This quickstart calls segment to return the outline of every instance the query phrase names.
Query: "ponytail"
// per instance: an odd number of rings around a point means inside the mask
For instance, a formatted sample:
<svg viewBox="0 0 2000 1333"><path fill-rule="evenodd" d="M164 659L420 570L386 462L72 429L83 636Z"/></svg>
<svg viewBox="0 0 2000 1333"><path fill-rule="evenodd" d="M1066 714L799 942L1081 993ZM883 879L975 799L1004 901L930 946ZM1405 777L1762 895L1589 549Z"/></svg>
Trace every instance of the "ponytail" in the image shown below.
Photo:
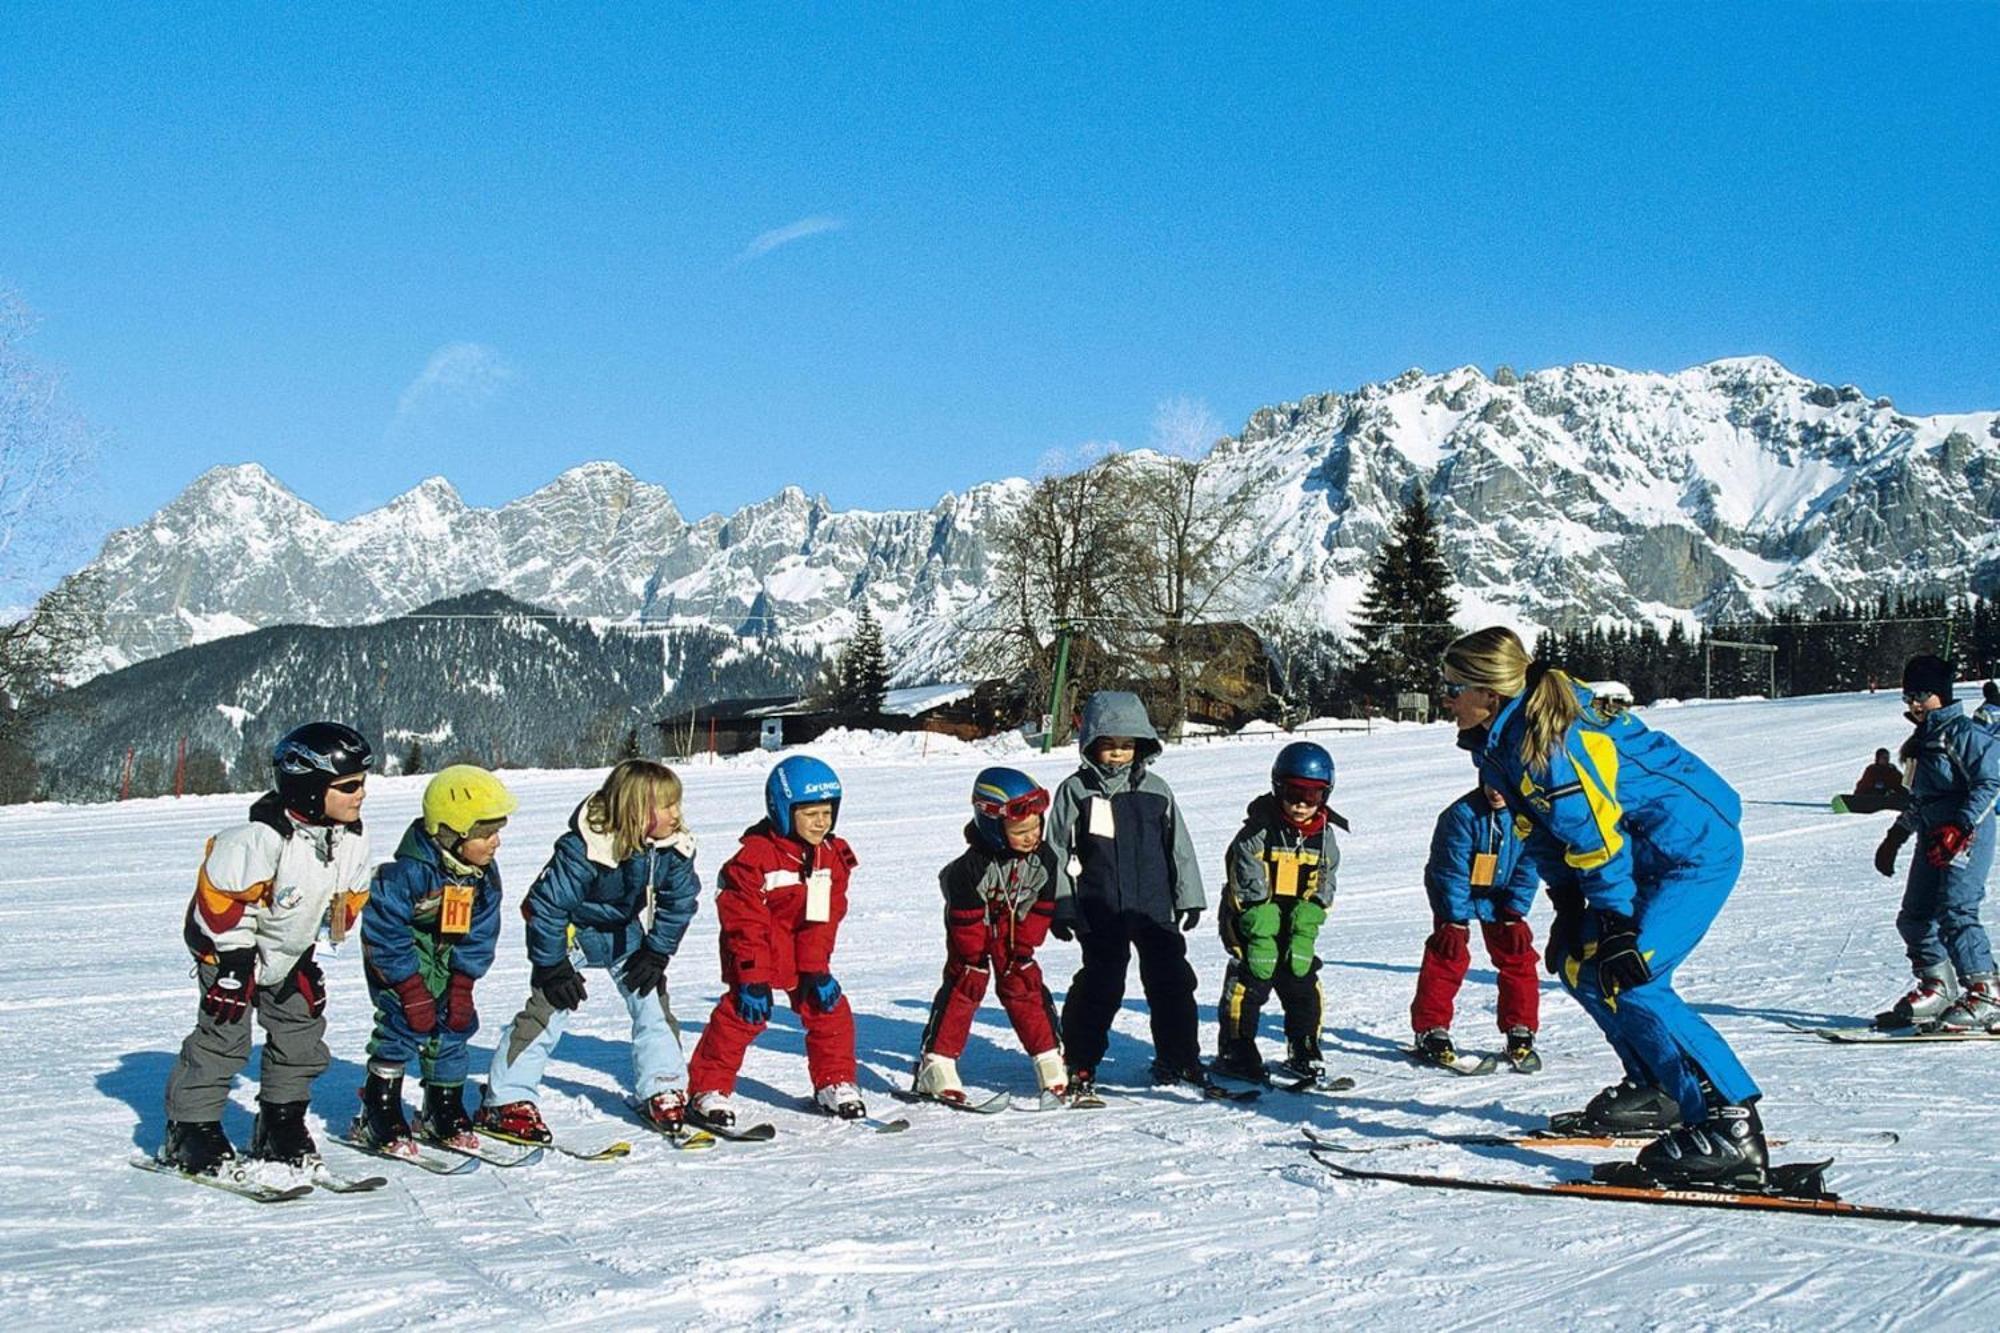
<svg viewBox="0 0 2000 1333"><path fill-rule="evenodd" d="M1550 757L1582 713L1571 676L1532 658L1516 633L1504 627L1493 627L1461 636L1448 646L1442 659L1446 675L1455 681L1490 690L1503 697L1520 699L1526 725L1521 750L1523 762L1533 771L1546 771Z"/></svg>

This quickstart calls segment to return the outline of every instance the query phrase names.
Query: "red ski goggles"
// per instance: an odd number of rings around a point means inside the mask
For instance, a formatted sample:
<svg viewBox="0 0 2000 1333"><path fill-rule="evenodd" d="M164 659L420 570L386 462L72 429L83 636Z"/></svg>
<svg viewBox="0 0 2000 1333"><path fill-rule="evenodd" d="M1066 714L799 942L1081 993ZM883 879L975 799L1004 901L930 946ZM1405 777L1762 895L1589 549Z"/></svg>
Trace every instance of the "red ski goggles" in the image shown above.
<svg viewBox="0 0 2000 1333"><path fill-rule="evenodd" d="M976 812L980 815L1005 821L1016 821L1045 813L1051 804L1050 794L1046 789L1037 788L1029 792L1009 798L975 790L972 803Z"/></svg>
<svg viewBox="0 0 2000 1333"><path fill-rule="evenodd" d="M1328 789L1328 784L1308 779L1283 779L1273 783L1273 791L1278 800L1285 803L1319 805L1324 802Z"/></svg>

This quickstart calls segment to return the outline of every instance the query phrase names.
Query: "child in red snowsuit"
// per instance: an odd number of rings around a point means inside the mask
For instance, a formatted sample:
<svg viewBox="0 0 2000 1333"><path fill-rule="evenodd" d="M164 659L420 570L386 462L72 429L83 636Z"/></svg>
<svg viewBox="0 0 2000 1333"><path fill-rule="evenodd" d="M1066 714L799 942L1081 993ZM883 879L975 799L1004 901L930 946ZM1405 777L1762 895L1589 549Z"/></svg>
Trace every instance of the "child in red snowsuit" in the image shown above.
<svg viewBox="0 0 2000 1333"><path fill-rule="evenodd" d="M767 818L744 832L739 849L720 870L717 902L723 981L728 990L716 1006L689 1063L690 1120L730 1129L738 1113L730 1095L747 1050L768 1024L775 990L785 992L804 1029L808 1065L819 1109L842 1118L861 1118L867 1113L856 1086L855 1028L852 1010L830 968L838 927L846 912L849 875L857 861L846 843L832 833L842 789L832 769L817 759L798 755L775 766L766 785Z"/></svg>
<svg viewBox="0 0 2000 1333"><path fill-rule="evenodd" d="M973 793L974 819L964 829L968 849L940 872L944 900L948 958L923 1036L915 1087L919 1094L961 1104L967 1099L955 1066L990 978L1024 1048L1032 1057L1041 1089L1060 1097L1067 1088L1053 1002L1034 956L1054 920L1054 854L1042 839L1043 816L1050 802L1049 793L1023 772L993 767L978 774Z"/></svg>

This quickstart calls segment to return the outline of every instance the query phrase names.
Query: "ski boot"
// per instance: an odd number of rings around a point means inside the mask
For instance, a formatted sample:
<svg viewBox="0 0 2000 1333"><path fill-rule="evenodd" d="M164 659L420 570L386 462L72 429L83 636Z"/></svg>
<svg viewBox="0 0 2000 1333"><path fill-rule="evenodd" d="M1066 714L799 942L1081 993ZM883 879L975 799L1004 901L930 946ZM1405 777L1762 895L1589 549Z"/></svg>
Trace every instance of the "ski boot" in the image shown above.
<svg viewBox="0 0 2000 1333"><path fill-rule="evenodd" d="M1418 1034L1413 1052L1419 1059L1427 1063L1443 1066L1450 1066L1456 1063L1458 1056L1448 1028L1434 1028Z"/></svg>
<svg viewBox="0 0 2000 1333"><path fill-rule="evenodd" d="M706 1125L724 1129L734 1128L738 1120L738 1112L735 1102L729 1094L719 1091L708 1091L694 1095L688 1112L697 1125Z"/></svg>
<svg viewBox="0 0 2000 1333"><path fill-rule="evenodd" d="M1214 1067L1216 1073L1246 1082L1262 1083L1268 1080L1268 1071L1265 1062L1253 1041L1239 1039L1223 1043Z"/></svg>
<svg viewBox="0 0 2000 1333"><path fill-rule="evenodd" d="M260 1101L249 1152L252 1158L281 1163L298 1169L309 1169L321 1163L316 1144L306 1124L307 1103L273 1103Z"/></svg>
<svg viewBox="0 0 2000 1333"><path fill-rule="evenodd" d="M1088 1069L1073 1069L1068 1072L1067 1085L1067 1102L1072 1109L1102 1109L1105 1103L1095 1084L1093 1071Z"/></svg>
<svg viewBox="0 0 2000 1333"><path fill-rule="evenodd" d="M656 1129L671 1136L680 1134L685 1130L688 1104L685 1091L677 1087L657 1092L640 1105L639 1114Z"/></svg>
<svg viewBox="0 0 2000 1333"><path fill-rule="evenodd" d="M815 1089L814 1102L822 1112L841 1119L856 1120L865 1118L867 1114L865 1104L856 1086L851 1083L834 1083Z"/></svg>
<svg viewBox="0 0 2000 1333"><path fill-rule="evenodd" d="M362 1111L355 1119L350 1130L350 1138L379 1151L401 1156L416 1156L416 1145L405 1117L402 1097L403 1075L388 1077L371 1070L361 1093Z"/></svg>
<svg viewBox="0 0 2000 1333"><path fill-rule="evenodd" d="M445 1085L424 1083L424 1106L415 1128L418 1136L427 1141L462 1151L476 1151L479 1146L473 1119L465 1110L462 1097L464 1087L459 1084Z"/></svg>
<svg viewBox="0 0 2000 1333"><path fill-rule="evenodd" d="M237 1153L218 1122L182 1122L168 1121L166 1128L166 1138L158 1157L161 1162L190 1175L220 1175L225 1163L236 1161Z"/></svg>
<svg viewBox="0 0 2000 1333"><path fill-rule="evenodd" d="M472 1119L476 1131L504 1141L535 1145L546 1145L553 1142L553 1135L544 1122L535 1103L526 1099L503 1104L483 1102Z"/></svg>
<svg viewBox="0 0 2000 1333"><path fill-rule="evenodd" d="M1324 1060L1316 1042L1310 1044L1298 1041L1288 1042L1287 1056L1281 1066L1287 1073L1316 1084L1325 1081L1326 1069Z"/></svg>
<svg viewBox="0 0 2000 1333"><path fill-rule="evenodd" d="M1539 1071L1542 1066L1541 1058L1535 1048L1535 1033L1529 1029L1517 1026L1507 1031L1504 1058L1516 1071L1531 1074Z"/></svg>
<svg viewBox="0 0 2000 1333"><path fill-rule="evenodd" d="M1991 974L1964 978L1964 989L1956 1001L1939 1015L1930 1030L1952 1033L1966 1033L2000 1031L2000 984Z"/></svg>
<svg viewBox="0 0 2000 1333"><path fill-rule="evenodd" d="M1941 1017L1957 998L1958 990L1954 971L1948 963L1921 968L1916 974L1916 985L1888 1009L1875 1015L1875 1025L1878 1029L1891 1030L1909 1027L1921 1027Z"/></svg>
<svg viewBox="0 0 2000 1333"><path fill-rule="evenodd" d="M1765 1185L1769 1159L1762 1123L1753 1102L1741 1105L1727 1104L1711 1107L1706 1122L1676 1128L1640 1150L1636 1165L1663 1188L1704 1187L1723 1189L1760 1189Z"/></svg>
<svg viewBox="0 0 2000 1333"><path fill-rule="evenodd" d="M938 1100L962 1105L968 1100L957 1071L954 1058L927 1051L922 1057L915 1075L914 1092Z"/></svg>
<svg viewBox="0 0 2000 1333"><path fill-rule="evenodd" d="M1210 1083L1207 1073L1198 1062L1183 1066L1167 1060L1156 1060L1151 1064L1149 1072L1151 1083L1155 1086L1188 1086L1205 1089Z"/></svg>
<svg viewBox="0 0 2000 1333"><path fill-rule="evenodd" d="M1033 1056L1033 1061L1039 1086L1046 1095L1059 1099L1067 1097L1069 1078L1060 1050L1050 1050Z"/></svg>
<svg viewBox="0 0 2000 1333"><path fill-rule="evenodd" d="M1550 1117L1550 1130L1564 1134L1614 1136L1656 1135L1667 1133L1681 1127L1683 1119L1678 1102L1660 1087L1635 1083L1629 1079L1600 1091L1581 1111L1558 1113Z"/></svg>

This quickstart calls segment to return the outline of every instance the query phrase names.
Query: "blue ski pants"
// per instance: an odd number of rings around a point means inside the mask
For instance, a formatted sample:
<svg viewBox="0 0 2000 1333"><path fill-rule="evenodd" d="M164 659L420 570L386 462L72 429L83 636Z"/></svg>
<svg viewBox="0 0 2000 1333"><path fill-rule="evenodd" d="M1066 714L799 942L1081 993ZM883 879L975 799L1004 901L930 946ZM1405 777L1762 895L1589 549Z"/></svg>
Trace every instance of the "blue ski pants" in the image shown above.
<svg viewBox="0 0 2000 1333"><path fill-rule="evenodd" d="M1914 971L1922 973L1948 960L1961 978L1993 974L1995 965L1988 934L1979 917L1995 855L1996 819L1990 815L1974 829L1972 843L1942 871L1929 864L1920 838L1912 857L1903 901L1896 923Z"/></svg>
<svg viewBox="0 0 2000 1333"><path fill-rule="evenodd" d="M570 1012L553 1007L539 990L533 990L526 1005L502 1031L489 1070L485 1098L488 1104L501 1105L517 1101L538 1102L544 1069L569 1021ZM609 980L626 1007L631 1021L632 1092L642 1100L667 1090L686 1087L686 1065L666 990L643 996L626 989L618 970L621 960L616 960L601 974L594 968L585 973L594 981L600 975ZM572 954L572 963L584 972L581 956Z"/></svg>

